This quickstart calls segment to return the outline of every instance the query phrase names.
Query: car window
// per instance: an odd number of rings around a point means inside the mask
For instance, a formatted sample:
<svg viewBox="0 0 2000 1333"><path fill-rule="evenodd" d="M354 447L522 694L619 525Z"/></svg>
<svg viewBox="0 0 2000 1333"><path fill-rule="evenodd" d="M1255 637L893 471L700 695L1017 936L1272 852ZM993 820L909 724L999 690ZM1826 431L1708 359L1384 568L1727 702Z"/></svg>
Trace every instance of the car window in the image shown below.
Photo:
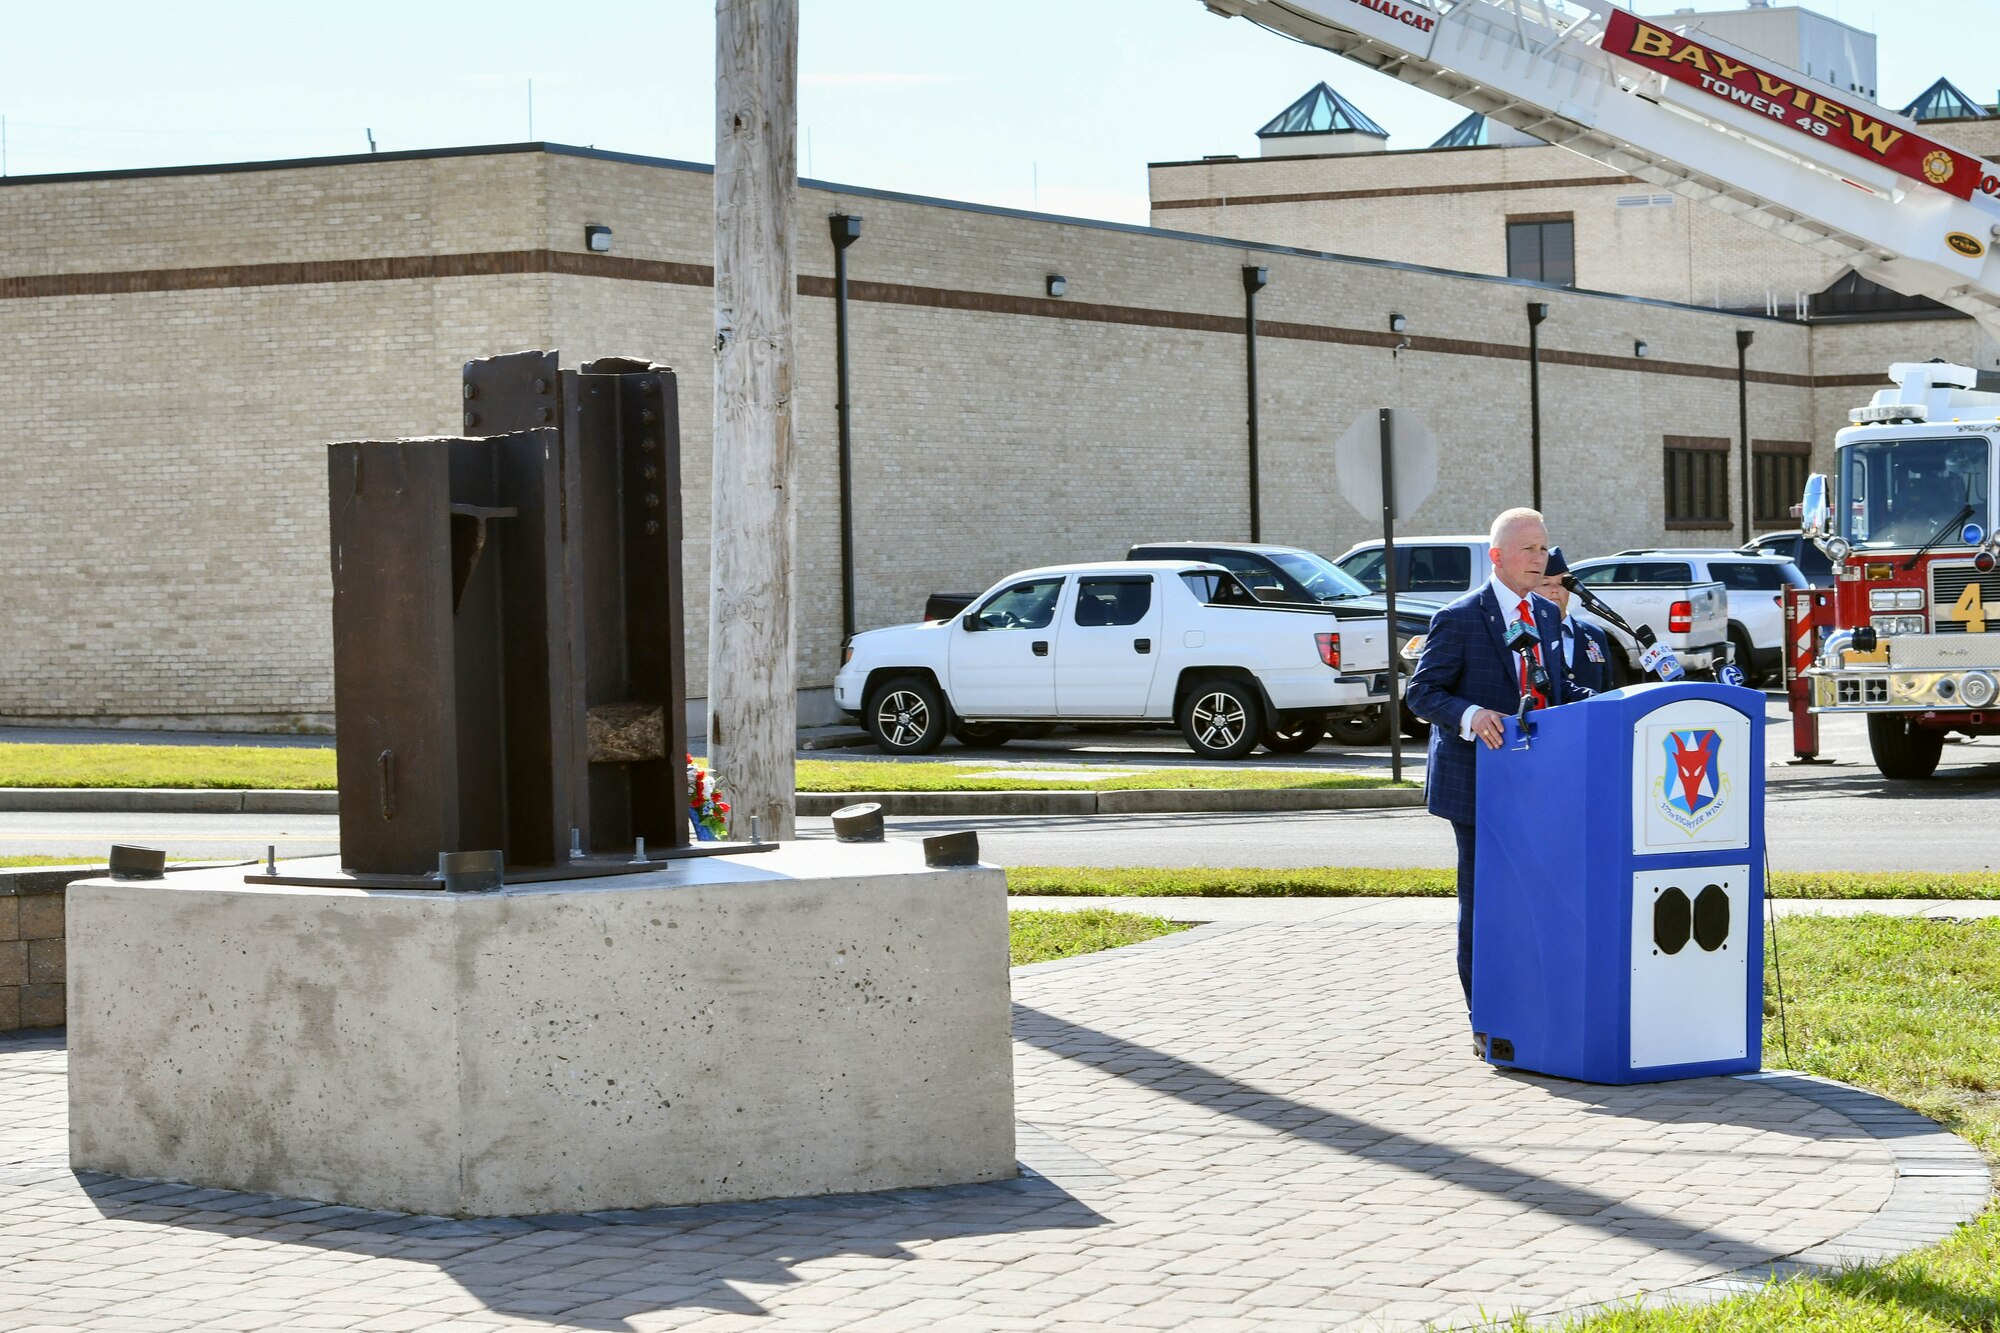
<svg viewBox="0 0 2000 1333"><path fill-rule="evenodd" d="M1692 569L1687 563L1654 561L1620 561L1578 570L1576 576L1579 582L1593 586L1675 583L1692 583Z"/></svg>
<svg viewBox="0 0 2000 1333"><path fill-rule="evenodd" d="M1466 590L1471 584L1471 552L1463 546L1417 546L1397 549L1398 590L1417 593Z"/></svg>
<svg viewBox="0 0 2000 1333"><path fill-rule="evenodd" d="M1776 591L1785 586L1784 571L1786 567L1775 563L1714 561L1709 564L1710 577L1730 591Z"/></svg>
<svg viewBox="0 0 2000 1333"><path fill-rule="evenodd" d="M1350 554L1337 563L1341 569L1369 590L1379 592L1384 589L1383 568L1383 553L1379 547Z"/></svg>
<svg viewBox="0 0 2000 1333"><path fill-rule="evenodd" d="M1215 553L1209 560L1237 574L1240 580L1253 591L1284 591L1283 582L1277 573L1261 558L1247 553L1223 551Z"/></svg>
<svg viewBox="0 0 2000 1333"><path fill-rule="evenodd" d="M1278 552L1269 557L1275 564L1316 598L1324 601L1367 595L1370 590L1348 573L1319 555L1308 552Z"/></svg>
<svg viewBox="0 0 2000 1333"><path fill-rule="evenodd" d="M1226 606L1256 606L1261 604L1235 576L1218 570L1197 570L1182 573L1181 578L1196 598L1207 605Z"/></svg>
<svg viewBox="0 0 2000 1333"><path fill-rule="evenodd" d="M1151 577L1085 578L1079 580L1074 621L1081 627L1127 626L1140 622L1149 611L1152 597Z"/></svg>
<svg viewBox="0 0 2000 1333"><path fill-rule="evenodd" d="M1058 577L1017 584L999 593L982 606L977 614L979 623L986 629L1044 629L1052 623L1063 579Z"/></svg>

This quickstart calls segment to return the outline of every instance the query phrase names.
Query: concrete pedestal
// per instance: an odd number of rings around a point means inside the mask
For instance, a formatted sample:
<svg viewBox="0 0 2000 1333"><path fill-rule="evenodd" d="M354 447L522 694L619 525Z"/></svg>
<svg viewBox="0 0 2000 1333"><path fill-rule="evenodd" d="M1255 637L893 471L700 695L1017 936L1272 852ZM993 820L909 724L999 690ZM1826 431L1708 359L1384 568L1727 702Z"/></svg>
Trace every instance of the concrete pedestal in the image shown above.
<svg viewBox="0 0 2000 1333"><path fill-rule="evenodd" d="M985 1181L1015 1173L1005 878L997 868L929 870L914 843L855 846L797 843L763 855L679 861L656 872L460 895L245 885L240 870L191 872L156 882L80 881L69 888L70 1159L75 1168L448 1216L572 1212Z"/></svg>

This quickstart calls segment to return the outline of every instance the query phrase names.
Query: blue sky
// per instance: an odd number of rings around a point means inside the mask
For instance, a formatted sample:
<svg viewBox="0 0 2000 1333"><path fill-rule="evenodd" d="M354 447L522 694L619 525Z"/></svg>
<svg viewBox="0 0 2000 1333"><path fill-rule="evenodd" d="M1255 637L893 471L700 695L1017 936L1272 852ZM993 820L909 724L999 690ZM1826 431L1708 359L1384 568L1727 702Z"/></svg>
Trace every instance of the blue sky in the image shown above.
<svg viewBox="0 0 2000 1333"><path fill-rule="evenodd" d="M0 83L9 175L366 152L368 130L385 151L526 140L532 79L534 138L703 162L712 159L713 0L665 0L604 10L508 0L346 0L338 5L97 0L86 6L6 0ZM1392 132L1392 147L1424 146L1462 116L1456 107L1329 55L1208 12L1195 0L801 0L801 171L832 181L1046 211L1144 222L1147 161L1255 151L1254 129L1324 77ZM1997 0L1812 0L1809 6L1879 34L1882 100L1899 106L1943 73L1976 97L1992 100L2000 10ZM1641 13L1737 7L1714 0L1641 1Z"/></svg>

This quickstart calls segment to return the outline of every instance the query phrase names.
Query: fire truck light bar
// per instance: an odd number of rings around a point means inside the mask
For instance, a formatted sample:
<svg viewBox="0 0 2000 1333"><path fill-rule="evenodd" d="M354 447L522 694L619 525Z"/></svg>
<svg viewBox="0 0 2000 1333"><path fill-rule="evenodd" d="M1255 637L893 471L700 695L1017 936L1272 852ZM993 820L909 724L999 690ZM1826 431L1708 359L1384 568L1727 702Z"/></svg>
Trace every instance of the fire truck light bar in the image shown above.
<svg viewBox="0 0 2000 1333"><path fill-rule="evenodd" d="M1928 419L1927 407L1922 404L1887 404L1853 409L1850 413L1850 421L1854 424L1867 424L1898 421L1923 421Z"/></svg>

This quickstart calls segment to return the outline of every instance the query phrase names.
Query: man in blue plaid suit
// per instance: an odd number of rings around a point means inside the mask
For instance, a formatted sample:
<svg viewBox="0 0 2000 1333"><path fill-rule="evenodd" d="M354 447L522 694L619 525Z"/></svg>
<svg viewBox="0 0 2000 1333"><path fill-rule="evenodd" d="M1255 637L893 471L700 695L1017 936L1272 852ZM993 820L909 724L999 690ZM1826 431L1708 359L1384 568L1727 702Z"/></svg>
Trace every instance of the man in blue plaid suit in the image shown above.
<svg viewBox="0 0 2000 1333"><path fill-rule="evenodd" d="M1405 696L1413 713L1431 723L1426 780L1426 808L1453 824L1458 860L1458 972L1469 1007L1472 964L1476 798L1476 744L1498 749L1503 740L1505 720L1532 689L1523 659L1505 646L1513 622L1532 623L1543 646L1560 643L1561 616L1553 604L1533 593L1544 574L1549 548L1543 516L1531 509L1516 508L1498 515L1489 533L1492 577L1481 587L1438 610L1431 622ZM1534 706L1553 706L1570 700L1566 676L1548 657L1546 689ZM1523 836L1543 836L1539 830L1522 829Z"/></svg>

